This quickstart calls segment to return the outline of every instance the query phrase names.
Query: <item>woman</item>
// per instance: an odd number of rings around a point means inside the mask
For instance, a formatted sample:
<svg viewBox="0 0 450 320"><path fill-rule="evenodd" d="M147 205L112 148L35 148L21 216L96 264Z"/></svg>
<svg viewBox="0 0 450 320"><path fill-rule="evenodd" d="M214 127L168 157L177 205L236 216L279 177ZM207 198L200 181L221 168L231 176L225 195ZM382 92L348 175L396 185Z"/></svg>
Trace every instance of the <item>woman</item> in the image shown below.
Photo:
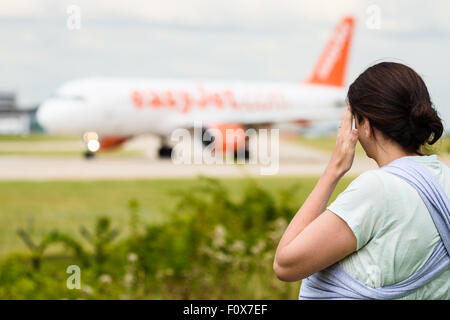
<svg viewBox="0 0 450 320"><path fill-rule="evenodd" d="M450 192L450 168L438 160L436 155L423 155L420 147L426 143L434 144L443 134L442 122L432 104L426 85L418 74L410 68L399 63L383 62L366 69L350 86L347 97L349 106L342 118L334 151L326 169L309 196L290 223L280 241L275 255L274 270L279 279L285 281L297 281L337 266L357 282L371 288L378 288L396 284L417 272L427 261L442 240L426 205L416 189L403 179L380 169L367 171L357 178L327 207L329 199L338 181L352 166L356 142L359 140L368 157L374 159L381 169L401 158L413 160L430 171L448 204ZM407 299L450 299L450 271L447 267L430 281L406 295L396 298ZM319 287L317 296L328 296L322 293ZM354 117L356 129L351 129Z"/></svg>

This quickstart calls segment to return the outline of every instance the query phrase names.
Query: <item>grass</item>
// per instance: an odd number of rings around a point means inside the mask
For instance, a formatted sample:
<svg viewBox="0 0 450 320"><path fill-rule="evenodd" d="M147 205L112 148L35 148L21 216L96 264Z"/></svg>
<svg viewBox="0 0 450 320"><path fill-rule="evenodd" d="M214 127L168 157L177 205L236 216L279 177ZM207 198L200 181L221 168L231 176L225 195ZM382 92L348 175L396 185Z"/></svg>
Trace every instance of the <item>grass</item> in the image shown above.
<svg viewBox="0 0 450 320"><path fill-rule="evenodd" d="M450 154L450 136L446 136L439 139L435 144L424 149L424 152L428 154L434 153L439 154Z"/></svg>
<svg viewBox="0 0 450 320"><path fill-rule="evenodd" d="M27 228L29 224L33 226L33 236L38 239L44 234L56 228L80 239L78 228L82 225L89 227L93 226L97 217L106 215L111 218L113 226L121 227L121 236L127 235L129 222L128 203L129 199L136 199L140 205L140 211L141 227L147 223L160 223L169 217L169 212L174 209L176 194L190 189L199 181L187 177L186 179L167 179L112 181L0 181L0 190L0 258L12 252L21 252L27 249L18 237L16 232L18 227ZM261 186L271 191L275 195L281 190L298 184L298 202L299 208L311 191L318 179L313 177L294 177L286 178L273 177L255 179ZM230 192L230 196L236 199L240 196L248 180L239 178L220 179ZM339 183L330 201L348 185L354 177L345 177Z"/></svg>
<svg viewBox="0 0 450 320"><path fill-rule="evenodd" d="M0 135L0 156L17 156L56 157L83 157L84 149L81 145L80 137L74 136L56 136L37 133L23 136L7 135ZM139 150L125 150L121 148L111 150L98 152L97 157L103 158L118 157L143 157L143 151ZM30 143L34 143L32 142L40 143L44 142L40 148L30 150ZM59 142L74 144L69 148L59 149ZM14 146L11 150L10 143L14 143ZM75 143L79 141L79 145ZM3 145L4 142L7 145Z"/></svg>
<svg viewBox="0 0 450 320"><path fill-rule="evenodd" d="M47 141L76 141L80 140L80 137L76 136L66 135L49 135L42 133L31 133L33 134L25 135L0 135L0 142L4 141L19 142L26 142Z"/></svg>
<svg viewBox="0 0 450 320"><path fill-rule="evenodd" d="M336 136L332 135L331 136L321 137L295 137L294 141L305 146L313 148L317 150L331 153L333 151L336 141ZM442 154L450 153L450 137L446 136L438 140L435 144L430 147L425 148L424 151L427 154L433 153ZM364 156L365 152L358 140L357 146L356 144L355 154L359 156Z"/></svg>
<svg viewBox="0 0 450 320"><path fill-rule="evenodd" d="M26 156L49 157L83 157L83 150L75 151L68 150L60 151L49 150L35 151L31 151L22 150L18 151L0 151L0 156ZM104 152L100 152L95 156L98 158L121 157L143 157L143 152L139 150L130 150L116 149L110 151Z"/></svg>
<svg viewBox="0 0 450 320"><path fill-rule="evenodd" d="M326 152L331 153L335 147L336 141L336 136L332 135L331 136L317 137L309 137L301 136L295 137L293 141L305 146L313 148L317 150ZM355 153L356 155L363 156L366 154L362 147L358 141L356 146Z"/></svg>

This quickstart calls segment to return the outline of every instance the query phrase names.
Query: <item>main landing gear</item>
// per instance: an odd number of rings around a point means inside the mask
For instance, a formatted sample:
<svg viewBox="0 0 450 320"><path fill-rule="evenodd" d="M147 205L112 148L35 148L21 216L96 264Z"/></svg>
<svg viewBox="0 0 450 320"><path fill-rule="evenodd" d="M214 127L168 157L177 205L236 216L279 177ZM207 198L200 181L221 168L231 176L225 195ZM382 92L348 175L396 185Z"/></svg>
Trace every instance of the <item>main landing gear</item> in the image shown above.
<svg viewBox="0 0 450 320"><path fill-rule="evenodd" d="M168 146L163 143L161 147L159 148L158 152L159 158L171 158L172 152L172 147L170 147Z"/></svg>
<svg viewBox="0 0 450 320"><path fill-rule="evenodd" d="M96 154L95 152L92 152L88 150L86 151L85 151L83 155L85 159L94 159Z"/></svg>

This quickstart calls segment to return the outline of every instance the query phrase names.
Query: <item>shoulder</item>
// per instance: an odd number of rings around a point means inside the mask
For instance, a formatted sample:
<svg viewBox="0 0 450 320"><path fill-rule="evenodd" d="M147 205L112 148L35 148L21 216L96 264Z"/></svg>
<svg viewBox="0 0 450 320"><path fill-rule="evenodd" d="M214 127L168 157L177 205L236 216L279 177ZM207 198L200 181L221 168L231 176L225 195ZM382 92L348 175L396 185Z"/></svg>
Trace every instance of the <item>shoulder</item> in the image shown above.
<svg viewBox="0 0 450 320"><path fill-rule="evenodd" d="M351 182L353 183L362 184L369 182L372 182L378 184L378 185L381 184L381 180L380 176L381 170L375 169L373 170L369 170L361 174L355 179Z"/></svg>
<svg viewBox="0 0 450 320"><path fill-rule="evenodd" d="M364 197L365 200L369 200L373 198L378 198L379 201L381 197L384 197L385 181L385 173L380 170L370 170L363 173L353 180L344 191L337 197L341 197L350 193L356 197ZM366 198L367 195L370 198Z"/></svg>
<svg viewBox="0 0 450 320"><path fill-rule="evenodd" d="M384 220L383 215L385 211L386 199L383 177L378 170L371 170L365 172L352 181L348 186L326 209L334 213L344 220L352 230L358 242L357 249L359 249L367 243L373 236Z"/></svg>
<svg viewBox="0 0 450 320"><path fill-rule="evenodd" d="M380 200L384 197L385 190L385 179L384 172L379 172L382 170L370 170L363 173L353 180L342 193L339 194L334 202L340 202L344 200L345 202L354 201L361 202L359 201L373 202L370 200L376 200L376 202Z"/></svg>

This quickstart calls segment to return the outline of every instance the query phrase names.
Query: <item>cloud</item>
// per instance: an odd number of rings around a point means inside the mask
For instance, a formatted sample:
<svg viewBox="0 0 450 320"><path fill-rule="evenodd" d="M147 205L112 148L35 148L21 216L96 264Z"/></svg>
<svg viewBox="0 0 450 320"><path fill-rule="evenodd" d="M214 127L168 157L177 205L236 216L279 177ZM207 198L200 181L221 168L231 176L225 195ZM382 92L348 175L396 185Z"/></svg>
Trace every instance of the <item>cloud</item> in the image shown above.
<svg viewBox="0 0 450 320"><path fill-rule="evenodd" d="M308 1L294 0L181 0L147 1L129 0L125 1L101 0L16 0L0 2L0 36L7 45L0 52L0 89L11 88L17 90L22 103L36 103L50 94L61 83L74 78L94 75L117 76L137 76L157 78L200 78L278 81L297 81L308 75L337 21L345 14L354 14L358 21L348 79L352 79L374 61L388 57L405 61L426 75L437 106L450 106L450 93L447 89L447 74L445 64L450 53L450 20L446 17L450 9L450 1L421 2L402 0L391 1L323 0ZM70 32L66 26L67 8L71 4L81 7L82 29ZM366 27L368 5L376 5L380 8L381 30L371 30Z"/></svg>
<svg viewBox="0 0 450 320"><path fill-rule="evenodd" d="M101 21L134 20L152 23L182 25L203 25L214 26L220 25L248 27L262 27L282 25L294 25L302 19L326 22L333 22L341 16L347 14L352 14L366 19L368 6L373 5L380 7L383 27L393 31L411 32L415 30L425 28L439 30L443 29L450 30L450 19L446 16L450 9L450 2L445 0L438 0L426 2L419 1L398 0L394 1L386 0L371 1L345 0L336 1L324 0L216 0L212 2L208 0L191 0L187 1L177 0L129 0L125 1L101 0L92 1L88 0L17 0L0 2L0 16L20 18L29 17L54 18L64 16L69 5L76 5L80 7L84 18L93 21Z"/></svg>

